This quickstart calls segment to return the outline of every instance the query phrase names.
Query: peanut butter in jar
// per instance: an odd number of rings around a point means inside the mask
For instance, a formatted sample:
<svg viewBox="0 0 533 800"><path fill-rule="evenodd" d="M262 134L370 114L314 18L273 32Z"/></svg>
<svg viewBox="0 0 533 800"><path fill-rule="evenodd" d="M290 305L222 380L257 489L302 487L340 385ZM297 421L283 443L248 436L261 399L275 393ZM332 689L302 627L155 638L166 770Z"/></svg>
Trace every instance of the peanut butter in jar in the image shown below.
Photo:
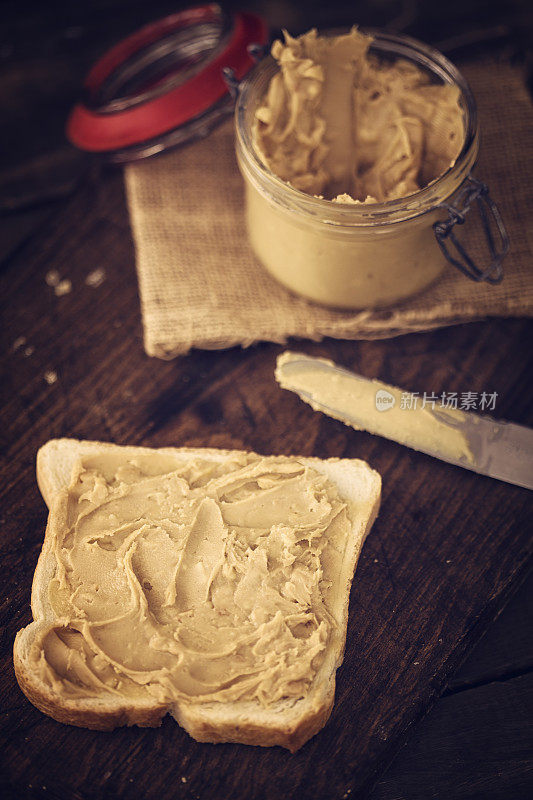
<svg viewBox="0 0 533 800"><path fill-rule="evenodd" d="M313 30L296 39L285 34L285 42L274 42L271 57L261 62L242 88L236 108L237 158L245 181L247 229L252 248L262 265L287 288L313 301L333 307L361 309L391 305L428 287L443 271L447 259L435 239L434 224L446 216L440 204L452 202L469 177L478 152L478 134L475 105L470 89L456 68L438 52L405 37L388 34L364 35L355 28L341 36L320 36Z"/></svg>

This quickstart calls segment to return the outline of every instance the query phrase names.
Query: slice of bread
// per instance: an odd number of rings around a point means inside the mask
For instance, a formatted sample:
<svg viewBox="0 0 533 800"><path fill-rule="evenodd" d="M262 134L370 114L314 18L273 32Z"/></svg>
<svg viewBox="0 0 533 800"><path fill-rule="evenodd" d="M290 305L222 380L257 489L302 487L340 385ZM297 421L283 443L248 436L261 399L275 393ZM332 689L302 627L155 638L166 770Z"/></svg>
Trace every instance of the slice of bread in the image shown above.
<svg viewBox="0 0 533 800"><path fill-rule="evenodd" d="M169 712L192 737L201 742L234 742L266 746L281 745L294 752L323 727L333 707L336 668L343 662L350 588L361 547L379 511L381 477L363 461L352 459L326 459L268 456L212 449L125 447L97 442L62 439L49 441L37 454L37 482L50 511L44 543L34 577L31 600L34 621L18 633L14 645L14 665L19 686L35 706L58 721L89 728L107 730L123 725L155 726ZM331 522L317 548L323 589L323 618L330 621L319 655L309 660L310 678L304 679L302 692L270 698L244 692L244 697L232 696L233 687L222 687L220 697L210 700L208 695L170 696L167 691L121 691L123 680L110 684L120 688L109 690L107 686L84 681L68 657L64 673L55 673L56 663L43 674L44 643L50 631L84 631L84 610L58 614L51 587L59 584L66 567L61 560L68 534L73 537L72 509L88 503L76 488L86 469L93 475L99 463L111 458L114 464L143 464L142 489L151 498L161 476L148 465L165 456L166 470L190 471L194 463L215 471L219 482L249 468L257 478L258 498L264 485L271 486L269 475L279 469L314 480L342 506L343 525ZM292 684L276 661L276 641L270 642L271 652L263 653L264 663L272 664L272 674L290 687L298 685L298 665L289 667L296 676ZM265 548L275 533L273 528L260 532ZM305 606L305 599L290 598L299 614ZM116 656L110 656L106 669L116 674ZM93 659L94 640L90 637L83 644ZM298 540L299 551L306 559L305 535ZM95 584L87 577L87 584L77 588L89 593ZM254 592L257 613L257 597L263 589L256 582ZM225 588L224 578L219 577L217 587ZM203 540L208 542L212 529L206 530ZM251 559L253 546L242 557ZM214 605L208 593L205 606ZM272 696L276 694L276 682L271 685ZM204 491L200 480L195 492ZM286 515L294 515L292 505Z"/></svg>

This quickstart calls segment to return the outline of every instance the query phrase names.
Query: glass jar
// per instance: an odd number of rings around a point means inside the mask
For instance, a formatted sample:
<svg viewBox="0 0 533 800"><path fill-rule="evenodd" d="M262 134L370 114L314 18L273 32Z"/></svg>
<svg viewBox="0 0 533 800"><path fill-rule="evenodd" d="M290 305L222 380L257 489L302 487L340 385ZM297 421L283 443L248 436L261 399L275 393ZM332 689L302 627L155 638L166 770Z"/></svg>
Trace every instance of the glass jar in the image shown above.
<svg viewBox="0 0 533 800"><path fill-rule="evenodd" d="M493 252L493 262L488 270L479 270L458 244L459 261L448 249L449 240L457 247L452 225L464 221L464 214L474 198L489 204L489 210L497 214L484 186L470 177L478 153L479 135L475 102L470 88L457 68L435 49L407 37L374 31L370 52L378 56L408 59L432 74L437 82L459 86L464 117L464 144L455 164L431 184L408 196L392 201L368 204L340 204L306 194L277 177L263 162L253 146L252 129L255 114L278 67L272 56L263 60L240 86L236 106L236 157L245 183L246 218L249 241L258 260L278 281L294 292L320 304L340 308L360 309L387 306L421 291L437 279L450 261L476 280L498 282L501 278L501 261L506 251L505 231L498 214L496 221L503 240L501 252ZM495 243L487 221L486 205L482 207L482 215L489 243Z"/></svg>

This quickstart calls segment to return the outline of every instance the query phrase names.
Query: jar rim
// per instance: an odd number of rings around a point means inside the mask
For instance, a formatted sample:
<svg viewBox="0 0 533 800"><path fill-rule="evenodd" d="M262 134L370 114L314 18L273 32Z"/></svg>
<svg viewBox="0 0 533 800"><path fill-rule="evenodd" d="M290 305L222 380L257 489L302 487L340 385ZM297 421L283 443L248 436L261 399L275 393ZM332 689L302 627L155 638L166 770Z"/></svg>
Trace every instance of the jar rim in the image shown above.
<svg viewBox="0 0 533 800"><path fill-rule="evenodd" d="M378 29L360 28L360 32L373 37L369 50L410 60L432 73L445 83L458 86L462 96L465 128L463 145L453 165L426 186L406 196L389 201L370 203L345 204L310 195L280 178L264 164L253 145L251 135L245 123L245 114L249 109L249 97L262 73L267 69L273 75L280 68L272 56L268 56L257 64L240 86L235 109L235 121L239 156L262 182L263 186L274 191L284 192L284 200L290 204L291 209L304 211L323 216L327 209L329 215L334 215L335 220L325 220L333 224L350 225L368 225L385 224L415 217L428 212L451 196L470 173L476 158L479 140L477 110L472 90L460 70L440 51L412 37ZM347 31L338 29L321 31L322 35L338 35Z"/></svg>

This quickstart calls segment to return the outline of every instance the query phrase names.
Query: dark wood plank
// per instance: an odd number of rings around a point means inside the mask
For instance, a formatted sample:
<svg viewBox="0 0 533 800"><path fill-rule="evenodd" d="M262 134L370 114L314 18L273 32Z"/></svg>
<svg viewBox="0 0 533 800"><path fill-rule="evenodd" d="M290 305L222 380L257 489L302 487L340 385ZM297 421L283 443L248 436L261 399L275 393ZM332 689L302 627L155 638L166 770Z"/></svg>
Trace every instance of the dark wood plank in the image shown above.
<svg viewBox="0 0 533 800"><path fill-rule="evenodd" d="M533 644L531 638L533 627L533 572L518 589L502 612L492 624L473 651L452 677L444 694L450 694L497 680L501 681L533 671Z"/></svg>
<svg viewBox="0 0 533 800"><path fill-rule="evenodd" d="M533 789L533 765L531 759L531 750L533 743L533 673L521 676L498 684L489 684L441 699L427 717L419 723L413 731L407 746L400 751L385 776L379 780L368 800L439 800L444 797L453 800L484 800L489 797L495 800L530 800Z"/></svg>
<svg viewBox="0 0 533 800"><path fill-rule="evenodd" d="M175 796L272 797L297 791L299 797L340 797L365 791L403 732L437 696L471 644L497 612L527 563L531 504L526 491L466 472L317 415L291 395L280 390L271 378L278 346L262 345L243 352L198 353L168 364L144 356L132 253L119 173L104 174L100 192L89 186L53 222L41 240L31 242L6 270L0 283L8 357L2 427L6 445L0 492L3 506L3 562L7 570L3 620L5 631L2 653L6 715L2 731L2 770L19 794L40 782L85 797L111 792L122 798ZM36 447L55 434L159 445L178 444L242 447L260 451L364 457L381 472L384 482L383 510L362 556L351 598L349 633L345 663L339 674L336 707L326 729L294 757L283 751L196 744L170 719L158 731L120 730L110 735L66 728L40 715L20 694L9 667L13 633L29 620L28 602L32 575L43 534L45 511L33 480ZM525 422L530 414L526 385L530 372L529 354L520 347L532 325L518 320L475 324L383 342L300 344L308 352L332 357L357 371L421 391L496 391L498 415ZM58 298L44 281L50 267L72 281L73 292ZM106 280L97 290L85 285L86 275L97 266L106 270ZM13 340L23 334L36 351L29 357L11 349ZM149 768L139 754L147 750L158 754ZM52 369L58 380L49 386L43 375ZM188 779L176 789L176 776Z"/></svg>
<svg viewBox="0 0 533 800"><path fill-rule="evenodd" d="M408 733L405 745L401 748L372 791L369 800L394 800L398 798L439 797L440 787L446 784L446 797L451 800L467 797L513 798L530 797L533 789L532 761L516 762L516 752L533 753L533 737L531 699L529 683L514 683L514 690L502 692L501 683L523 676L532 677L533 667L531 636L533 608L533 574L530 574L452 678L442 697L429 712L423 723L413 727ZM450 757L451 750L456 746L457 727L463 730L462 718L466 714L469 737L461 736L460 754ZM465 693L462 699L447 702L458 693ZM518 716L515 708L518 693L521 706ZM482 694L471 690L483 687Z"/></svg>
<svg viewBox="0 0 533 800"><path fill-rule="evenodd" d="M465 472L322 417L276 386L271 375L279 346L261 345L246 351L198 352L168 364L144 356L133 252L119 171L92 172L60 142L65 116L88 64L108 43L169 8L170 4L99 0L92 4L27 2L23 14L11 7L4 34L12 45L3 86L14 114L3 128L15 145L0 160L0 183L12 198L45 214L44 220L15 217L0 283L4 368L1 381L0 548L5 583L0 608L0 784L8 798L100 798L352 798L366 794L413 724L448 684L453 673L524 576L530 554L531 502L526 491ZM383 511L365 548L352 592L346 661L339 673L336 707L327 728L297 754L228 745L197 745L169 718L157 730L128 729L106 734L64 727L38 713L20 693L12 673L11 648L15 632L29 621L30 587L47 516L35 483L34 464L36 449L50 437L65 435L158 446L187 444L255 449L261 452L363 457L384 475ZM496 320L382 342L297 343L305 352L330 357L362 373L418 391L497 391L496 415L531 425L531 323L519 320ZM454 787L468 797L464 774L490 798L505 796L465 759L467 737L484 740L476 719L501 728L513 743L526 730L518 695L529 698L530 682L519 679L445 697L436 707L441 722L431 741L443 762L440 776L450 798ZM458 31L475 31L475 9L454 2L446 23L420 4L402 26L429 41ZM305 14L291 3L268 10L272 24L301 29L311 24L353 23L351 4L310 4ZM512 744L511 760L484 764L486 776L515 768L512 798L519 798L527 764ZM440 791L421 769L429 751L422 746L430 736L423 727L419 745L403 759L408 776ZM32 131L18 86L42 85L47 89L27 95L46 124ZM453 690L488 678L503 658L486 670L478 665L449 683ZM58 298L44 280L51 268L72 282L72 292ZM377 10L362 3L360 22L381 25L388 10ZM86 284L87 276L96 268L105 270L105 281L97 289ZM484 3L485 25L494 25L496 11ZM463 771L452 772L459 751ZM454 750L456 734L464 746Z"/></svg>

